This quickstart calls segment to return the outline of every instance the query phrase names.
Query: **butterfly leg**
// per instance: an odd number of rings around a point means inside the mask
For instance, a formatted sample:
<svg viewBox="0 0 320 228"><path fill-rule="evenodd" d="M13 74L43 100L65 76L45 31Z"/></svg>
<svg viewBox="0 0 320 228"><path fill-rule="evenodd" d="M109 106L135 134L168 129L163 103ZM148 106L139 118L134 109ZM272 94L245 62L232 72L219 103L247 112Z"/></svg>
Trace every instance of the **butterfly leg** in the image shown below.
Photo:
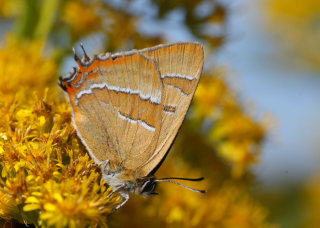
<svg viewBox="0 0 320 228"><path fill-rule="evenodd" d="M115 193L119 191L125 187L124 185L120 185L120 186L115 187L112 191L107 197L108 199L110 197Z"/></svg>
<svg viewBox="0 0 320 228"><path fill-rule="evenodd" d="M95 163L90 166L93 168L95 168L99 166L99 165Z"/></svg>
<svg viewBox="0 0 320 228"><path fill-rule="evenodd" d="M107 197L108 198L113 194L118 191L120 191L119 193L123 202L117 206L116 207L115 209L117 210L123 206L128 201L130 197L129 193L126 191L121 191L119 190L123 189L124 186L118 186L120 187L116 187Z"/></svg>
<svg viewBox="0 0 320 228"><path fill-rule="evenodd" d="M123 202L116 207L116 211L117 210L122 207L122 206L126 204L130 197L128 192L120 192L121 197L123 200Z"/></svg>
<svg viewBox="0 0 320 228"><path fill-rule="evenodd" d="M106 170L108 165L109 165L109 160L106 160L102 161L97 165L101 167L101 170Z"/></svg>
<svg viewBox="0 0 320 228"><path fill-rule="evenodd" d="M100 164L102 163L100 163L96 164L98 163L94 163L90 165L92 166L90 167L94 168L101 167L101 165Z"/></svg>

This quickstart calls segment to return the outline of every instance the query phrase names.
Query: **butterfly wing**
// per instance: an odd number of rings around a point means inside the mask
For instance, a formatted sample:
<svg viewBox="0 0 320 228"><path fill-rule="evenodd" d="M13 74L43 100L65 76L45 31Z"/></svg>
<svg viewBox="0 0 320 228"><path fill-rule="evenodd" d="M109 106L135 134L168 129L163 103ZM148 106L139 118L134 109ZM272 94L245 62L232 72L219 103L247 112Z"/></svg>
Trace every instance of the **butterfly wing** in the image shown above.
<svg viewBox="0 0 320 228"><path fill-rule="evenodd" d="M97 58L91 63L87 65L78 60L80 69L67 79L61 79L60 84L68 93L73 110L73 120L79 136L91 155L97 163L102 161L109 160L111 167L115 170L119 169L123 167L134 170L146 162L152 155L157 143L160 134L161 114L162 107L161 104L163 87L158 69L155 62L136 52L132 52L124 56L119 55L115 56L110 56L105 59Z"/></svg>
<svg viewBox="0 0 320 228"><path fill-rule="evenodd" d="M69 77L60 81L61 86L67 91L73 108L73 120L79 136L96 162L109 160L115 171L121 167L136 171L135 177L141 177L149 175L159 164L163 160L177 133L183 121L197 86L203 66L203 50L201 45L193 43L176 43L178 44L162 45L138 51L131 51L95 59L92 63L86 64L79 62L80 69Z"/></svg>
<svg viewBox="0 0 320 228"><path fill-rule="evenodd" d="M155 150L150 158L139 168L142 174L146 176L154 172L158 165L164 158L174 140L179 129L184 119L199 81L203 66L203 50L202 46L196 43L176 43L178 44L161 45L157 47L142 50L141 53L157 62L160 73L160 77L163 84L163 94L161 116L161 127L158 141Z"/></svg>

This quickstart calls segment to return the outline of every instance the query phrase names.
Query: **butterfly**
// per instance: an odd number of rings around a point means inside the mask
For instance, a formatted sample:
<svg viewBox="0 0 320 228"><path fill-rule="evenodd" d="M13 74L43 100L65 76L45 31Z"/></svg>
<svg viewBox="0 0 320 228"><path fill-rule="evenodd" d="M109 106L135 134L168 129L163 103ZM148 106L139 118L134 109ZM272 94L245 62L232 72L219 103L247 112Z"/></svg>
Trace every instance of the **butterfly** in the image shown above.
<svg viewBox="0 0 320 228"><path fill-rule="evenodd" d="M127 202L131 193L141 194L147 196L157 194L155 190L157 183L162 181L175 183L197 192L205 192L200 190L194 189L172 180L173 179L199 181L204 178L193 179L189 178L169 178L157 179L153 176L166 157L184 119L198 84L202 71L204 58L202 45L191 42L176 43L160 45L154 47L117 53L103 53L90 58L81 44L84 55L81 60L75 53L74 57L80 67L74 69L67 77L59 77L59 85L68 95L73 111L73 123L79 137L96 164L100 166L103 177L113 189L112 193L119 192L123 200L117 209Z"/></svg>

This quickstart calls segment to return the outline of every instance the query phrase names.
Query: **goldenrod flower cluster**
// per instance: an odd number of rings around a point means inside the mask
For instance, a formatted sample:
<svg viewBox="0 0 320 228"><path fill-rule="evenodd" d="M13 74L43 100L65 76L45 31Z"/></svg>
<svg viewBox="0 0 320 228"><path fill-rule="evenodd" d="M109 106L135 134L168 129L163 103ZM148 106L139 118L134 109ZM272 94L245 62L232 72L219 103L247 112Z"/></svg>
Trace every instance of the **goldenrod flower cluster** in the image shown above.
<svg viewBox="0 0 320 228"><path fill-rule="evenodd" d="M313 228L315 228L319 226L320 222L319 209L320 211L320 180L319 175L315 175L307 185L305 189L305 190L307 197L306 202L307 202L305 210L306 221L304 225L304 227Z"/></svg>
<svg viewBox="0 0 320 228"><path fill-rule="evenodd" d="M10 1L6 0L0 0L0 15L1 15L7 18L10 18L17 15L21 9L21 4L18 3L21 3L21 0L14 0Z"/></svg>
<svg viewBox="0 0 320 228"><path fill-rule="evenodd" d="M50 82L50 77L55 78L55 63L41 54L42 46L36 42L18 46L12 47L10 43L0 50L1 67L0 100L0 158L1 175L0 182L1 187L0 194L0 217L8 221L13 219L26 224L32 223L37 226L72 227L86 227L91 224L106 227L107 217L112 211L115 206L121 202L116 193L109 198L110 190L101 178L100 171L81 145L71 124L71 114L69 104L64 100L58 97L56 86ZM46 85L53 89L45 89Z"/></svg>
<svg viewBox="0 0 320 228"><path fill-rule="evenodd" d="M63 13L62 20L71 27L71 31L77 36L82 35L87 35L93 31L97 31L103 29L103 15L101 15L103 7L99 2L95 1L91 2L79 1L67 1L65 4Z"/></svg>
<svg viewBox="0 0 320 228"><path fill-rule="evenodd" d="M123 209L113 215L110 225L112 227L153 227L176 228L196 228L200 227L209 228L227 228L231 227L246 228L250 227L261 228L277 228L277 226L267 222L268 211L254 199L244 185L231 181L219 181L208 173L201 173L200 169L181 161L181 157L175 158L173 154L159 170L158 177L166 177L176 175L188 177L198 177L202 175L207 176L203 183L198 182L194 183L186 182L183 183L199 189L206 189L206 194L198 194L170 183L160 183L157 190L159 195L149 198L133 197ZM141 226L146 223L148 226ZM212 173L214 168L211 167Z"/></svg>
<svg viewBox="0 0 320 228"><path fill-rule="evenodd" d="M45 45L43 41L25 42L20 41L8 34L5 38L5 47L0 49L0 73L1 77L0 84L0 90L2 94L7 94L11 95L16 93L18 91L25 90L32 95L32 90L39 88L44 88L55 81L54 77L57 72L57 64L53 61L44 60L43 49Z"/></svg>
<svg viewBox="0 0 320 228"><path fill-rule="evenodd" d="M286 54L287 58L284 58L285 60L289 59L288 64L292 64L293 60L297 64L314 69L318 72L320 64L320 56L318 48L320 37L319 18L320 6L320 2L316 0L295 1L294 4L289 0L270 0L272 1L267 1L263 4L264 16L265 16L264 20L268 26L270 34L272 34L280 43L279 47L283 49L282 51Z"/></svg>
<svg viewBox="0 0 320 228"><path fill-rule="evenodd" d="M213 75L203 77L195 94L195 105L194 109L196 117L200 119L209 126L205 132L209 141L214 145L219 155L230 162L233 166L233 176L238 177L242 176L250 166L258 161L260 153L260 146L265 136L265 127L260 123L252 119L243 109L239 104L239 102L234 94L218 73L213 73Z"/></svg>

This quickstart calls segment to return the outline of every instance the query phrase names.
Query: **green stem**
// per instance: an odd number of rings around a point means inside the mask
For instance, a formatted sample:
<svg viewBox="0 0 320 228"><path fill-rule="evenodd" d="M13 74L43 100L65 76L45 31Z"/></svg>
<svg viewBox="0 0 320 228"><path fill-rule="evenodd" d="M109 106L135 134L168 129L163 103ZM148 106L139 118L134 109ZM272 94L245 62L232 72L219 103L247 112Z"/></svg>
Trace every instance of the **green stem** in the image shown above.
<svg viewBox="0 0 320 228"><path fill-rule="evenodd" d="M42 3L41 10L39 17L39 21L35 30L35 37L37 38L46 39L50 32L54 23L55 17L56 14L59 6L60 0L47 0Z"/></svg>
<svg viewBox="0 0 320 228"><path fill-rule="evenodd" d="M23 38L32 39L34 34L34 31L38 21L39 10L39 0L22 0L20 4L21 4L20 14L19 15L17 19L16 26L16 34L19 38Z"/></svg>
<svg viewBox="0 0 320 228"><path fill-rule="evenodd" d="M46 39L50 32L55 19L55 15L57 11L59 6L60 0L21 0L21 8L20 13L17 19L16 26L16 34L19 38L26 39Z"/></svg>

